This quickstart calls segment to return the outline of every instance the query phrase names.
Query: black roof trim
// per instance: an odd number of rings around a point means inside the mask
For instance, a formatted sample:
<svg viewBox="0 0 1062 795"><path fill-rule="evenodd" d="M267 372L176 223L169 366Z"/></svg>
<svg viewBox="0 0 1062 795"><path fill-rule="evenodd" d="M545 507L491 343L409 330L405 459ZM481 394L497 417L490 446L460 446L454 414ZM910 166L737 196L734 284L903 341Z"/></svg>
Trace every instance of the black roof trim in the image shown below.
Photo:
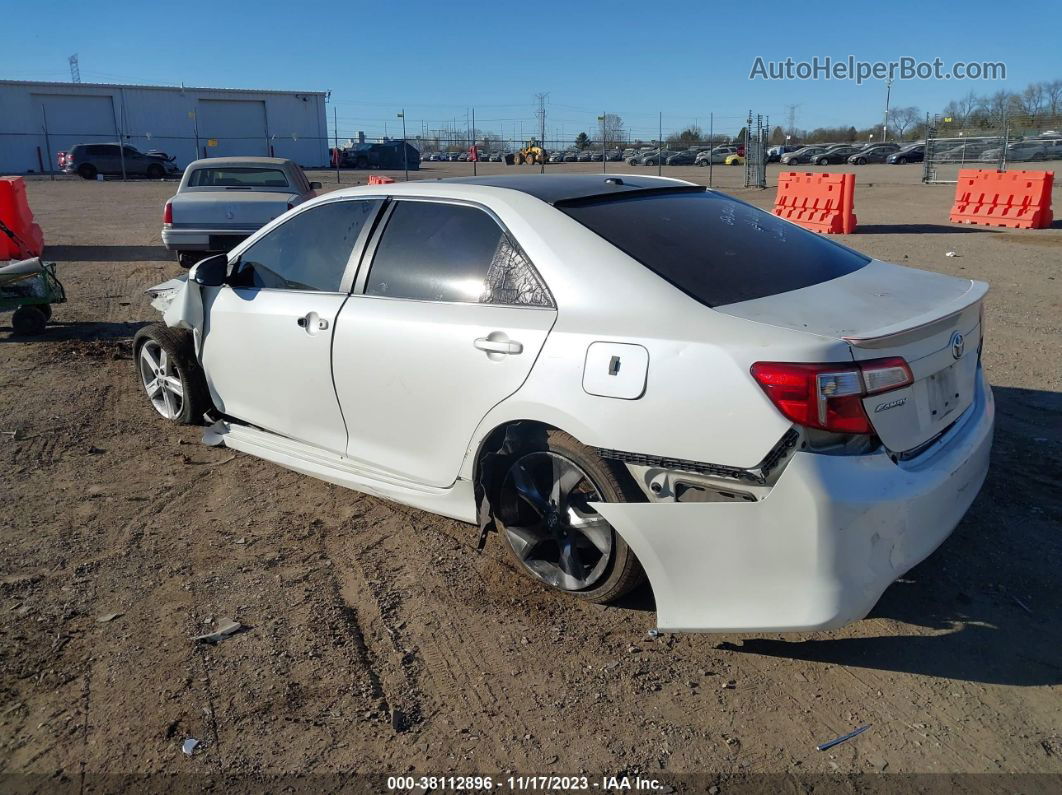
<svg viewBox="0 0 1062 795"><path fill-rule="evenodd" d="M686 193L702 193L707 192L707 187L698 185L676 185L672 186L651 187L621 192L606 192L559 200L552 203L556 207L568 207L585 205L601 201L607 201L661 195L668 195Z"/></svg>
<svg viewBox="0 0 1062 795"><path fill-rule="evenodd" d="M677 180L652 176L601 174L521 174L446 178L438 181L446 183L464 183L509 189L523 192L556 206L586 201L600 200L628 195L639 195L674 192L701 191L707 190L702 186L693 185Z"/></svg>

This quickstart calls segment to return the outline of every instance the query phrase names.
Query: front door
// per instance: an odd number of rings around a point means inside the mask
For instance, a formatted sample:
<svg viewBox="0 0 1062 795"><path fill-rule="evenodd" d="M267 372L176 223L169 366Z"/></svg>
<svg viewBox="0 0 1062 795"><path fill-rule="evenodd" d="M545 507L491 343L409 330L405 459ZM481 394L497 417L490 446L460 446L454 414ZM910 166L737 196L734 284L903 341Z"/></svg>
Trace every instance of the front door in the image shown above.
<svg viewBox="0 0 1062 795"><path fill-rule="evenodd" d="M201 358L215 406L227 415L260 428L342 454L346 445L346 428L332 381L331 348L336 322L347 296L352 276L351 260L356 257L380 206L379 200L338 200L310 207L294 215L248 247L230 266L230 285L204 290L204 329Z"/></svg>
<svg viewBox="0 0 1062 795"><path fill-rule="evenodd" d="M333 345L334 380L348 428L348 456L376 468L422 484L444 487L455 481L474 431L491 408L517 390L524 383L556 317L553 301L541 278L508 233L485 210L469 205L435 201L399 200L391 209L368 271L340 314Z"/></svg>

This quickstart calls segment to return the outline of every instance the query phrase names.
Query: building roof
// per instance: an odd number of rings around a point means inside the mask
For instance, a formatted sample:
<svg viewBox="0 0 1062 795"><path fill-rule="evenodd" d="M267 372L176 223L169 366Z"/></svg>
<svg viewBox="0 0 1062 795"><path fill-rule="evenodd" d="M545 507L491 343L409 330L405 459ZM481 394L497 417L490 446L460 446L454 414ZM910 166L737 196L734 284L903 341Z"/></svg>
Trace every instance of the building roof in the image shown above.
<svg viewBox="0 0 1062 795"><path fill-rule="evenodd" d="M179 85L159 85L108 83L81 83L50 81L18 80L0 79L0 86L35 86L67 89L90 88L105 88L109 89L122 88L145 90L211 92L255 94L294 95L299 94L324 96L329 92L323 91L305 91L266 89L231 88L217 87L199 87Z"/></svg>
<svg viewBox="0 0 1062 795"><path fill-rule="evenodd" d="M437 181L441 183L460 183L510 189L526 193L551 204L629 193L667 189L685 188L703 190L703 187L681 180L659 177L635 175L585 174L526 174L446 178Z"/></svg>

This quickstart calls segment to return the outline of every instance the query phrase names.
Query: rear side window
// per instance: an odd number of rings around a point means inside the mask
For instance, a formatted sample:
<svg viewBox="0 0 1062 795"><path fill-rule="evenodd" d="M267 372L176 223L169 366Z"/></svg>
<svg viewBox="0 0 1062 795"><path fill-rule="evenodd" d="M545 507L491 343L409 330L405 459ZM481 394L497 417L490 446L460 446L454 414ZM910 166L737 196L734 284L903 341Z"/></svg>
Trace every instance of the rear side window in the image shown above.
<svg viewBox="0 0 1062 795"><path fill-rule="evenodd" d="M188 187L268 187L285 188L289 186L288 180L282 170L266 168L240 167L230 168L213 168L209 167L196 169L190 176Z"/></svg>
<svg viewBox="0 0 1062 795"><path fill-rule="evenodd" d="M808 287L856 271L871 261L865 256L761 210L720 194L706 191L624 196L596 201L577 201L557 207L693 298L710 307L750 300Z"/></svg>
<svg viewBox="0 0 1062 795"><path fill-rule="evenodd" d="M399 201L392 213L376 251L365 289L367 295L430 301L553 307L553 302L542 280L524 254L490 215L475 207L438 202Z"/></svg>
<svg viewBox="0 0 1062 795"><path fill-rule="evenodd" d="M372 221L381 203L376 200L348 200L323 204L304 211L272 230L251 246L240 256L231 282L233 286L257 288L339 292L350 255L363 227Z"/></svg>

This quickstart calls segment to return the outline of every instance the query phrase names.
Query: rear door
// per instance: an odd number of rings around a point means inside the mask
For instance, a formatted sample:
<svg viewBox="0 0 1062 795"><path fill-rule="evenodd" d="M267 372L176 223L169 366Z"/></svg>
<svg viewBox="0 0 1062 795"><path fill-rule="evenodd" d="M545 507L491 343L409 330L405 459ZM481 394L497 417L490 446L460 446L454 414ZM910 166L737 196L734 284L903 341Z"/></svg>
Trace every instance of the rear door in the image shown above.
<svg viewBox="0 0 1062 795"><path fill-rule="evenodd" d="M517 390L526 379L556 317L553 300L533 265L497 219L479 206L443 201L400 200L393 204L353 294L344 307L336 328L333 359L336 390L348 425L348 455L375 468L419 483L442 487L454 483L476 427L492 407Z"/></svg>
<svg viewBox="0 0 1062 795"><path fill-rule="evenodd" d="M294 215L249 246L231 266L230 285L203 290L205 323L201 354L206 378L217 407L227 415L278 434L341 454L346 447L346 430L332 380L331 353L334 328L353 278L350 259L365 239L382 202L378 200L345 200L318 204Z"/></svg>

